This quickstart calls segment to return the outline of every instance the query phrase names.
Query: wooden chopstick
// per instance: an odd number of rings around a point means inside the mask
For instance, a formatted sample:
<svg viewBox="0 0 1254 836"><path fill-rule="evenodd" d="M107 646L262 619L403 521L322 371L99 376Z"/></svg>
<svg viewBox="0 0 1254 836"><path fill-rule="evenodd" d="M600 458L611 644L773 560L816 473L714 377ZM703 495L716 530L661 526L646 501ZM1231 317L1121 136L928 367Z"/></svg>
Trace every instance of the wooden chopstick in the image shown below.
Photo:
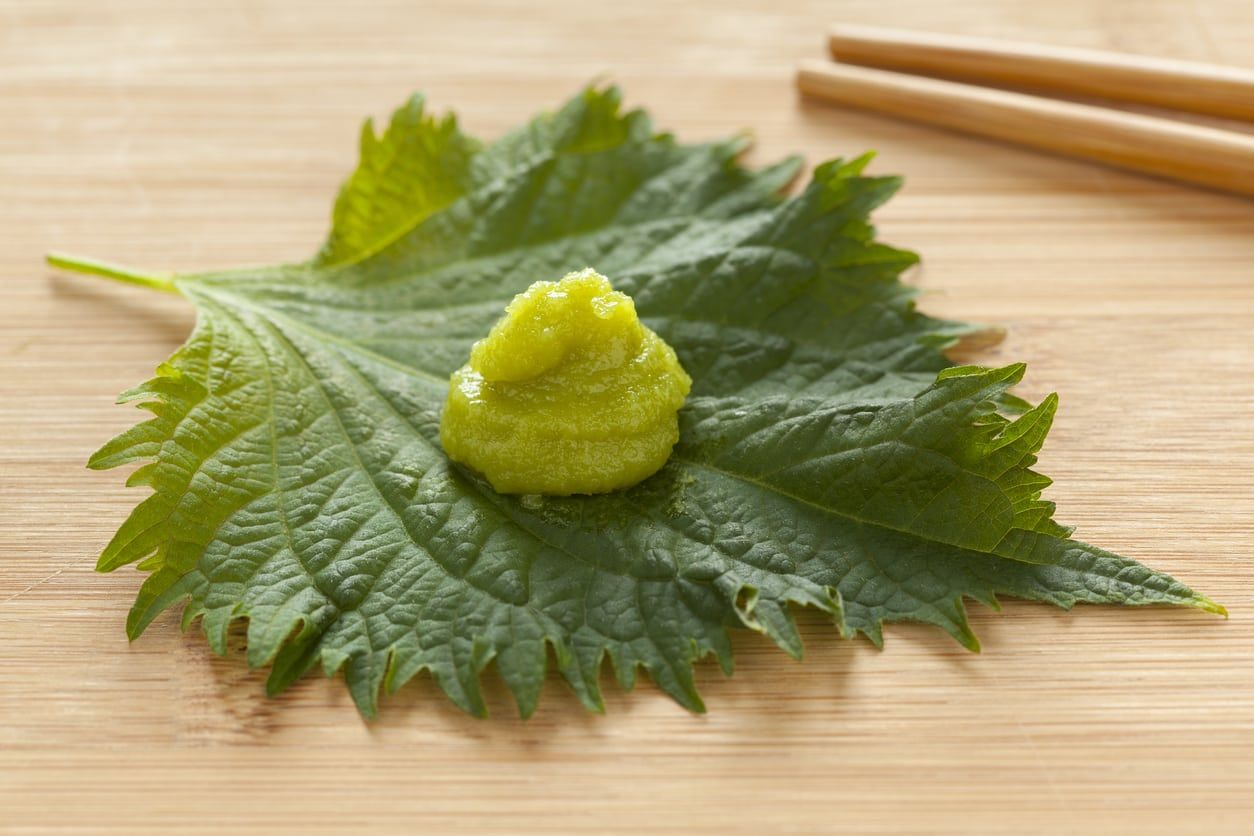
<svg viewBox="0 0 1254 836"><path fill-rule="evenodd" d="M1254 70L1120 53L1013 42L866 26L838 25L829 30L829 49L837 60L844 63L1007 86L1030 87L1037 91L1087 96L1159 106L1175 110L1254 121Z"/></svg>
<svg viewBox="0 0 1254 836"><path fill-rule="evenodd" d="M1254 136L1148 116L990 88L822 61L803 62L796 80L801 93L837 103L1108 164L1131 170L1254 196Z"/></svg>

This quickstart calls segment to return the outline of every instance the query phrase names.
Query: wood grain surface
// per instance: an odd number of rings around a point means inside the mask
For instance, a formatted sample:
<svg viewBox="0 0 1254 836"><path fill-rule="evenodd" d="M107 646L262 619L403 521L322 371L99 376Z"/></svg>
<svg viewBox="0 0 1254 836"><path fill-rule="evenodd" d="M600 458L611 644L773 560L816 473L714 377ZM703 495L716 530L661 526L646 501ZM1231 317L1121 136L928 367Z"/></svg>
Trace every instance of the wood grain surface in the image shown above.
<svg viewBox="0 0 1254 836"><path fill-rule="evenodd" d="M0 0L0 831L13 833L430 832L1251 832L1254 814L1254 203L796 99L791 78L798 59L823 56L830 23L886 24L1254 66L1254 7L1246 0L1161 0L741 2L238 2ZM756 163L799 150L811 161L877 148L876 171L904 173L908 186L878 217L884 238L924 254L917 281L929 312L1006 326L1007 340L972 357L983 362L1028 361L1025 397L1060 391L1063 406L1042 459L1061 518L1087 539L1171 572L1230 607L1230 621L1182 610L1054 609L1010 601L1002 613L972 613L985 652L972 656L932 628L891 627L884 650L840 640L818 618L801 616L808 657L796 664L757 636L739 636L735 678L703 665L699 679L711 713L692 717L647 683L628 695L607 684L607 715L588 715L554 678L534 719L522 723L495 678L488 677L491 720L465 717L423 680L384 702L380 721L363 724L340 683L313 676L273 701L237 651L219 659L169 614L129 647L122 628L139 574L95 575L93 559L142 492L123 488L120 474L85 471L88 453L139 415L112 402L116 393L142 379L187 335L193 313L182 299L46 270L41 254L55 247L153 269L196 269L304 258L321 243L336 185L353 164L358 123L421 88L481 136L494 136L602 73L686 139L754 130Z"/></svg>

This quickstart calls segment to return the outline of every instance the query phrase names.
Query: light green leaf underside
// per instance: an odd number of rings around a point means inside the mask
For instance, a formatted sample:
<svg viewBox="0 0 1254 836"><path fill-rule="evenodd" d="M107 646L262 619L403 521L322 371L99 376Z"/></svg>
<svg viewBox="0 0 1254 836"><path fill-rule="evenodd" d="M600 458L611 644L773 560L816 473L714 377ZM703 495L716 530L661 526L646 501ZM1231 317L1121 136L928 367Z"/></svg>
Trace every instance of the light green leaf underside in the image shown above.
<svg viewBox="0 0 1254 836"><path fill-rule="evenodd" d="M381 138L366 126L360 165L340 194L328 243L310 264L174 278L200 314L195 332L152 380L125 394L154 416L106 444L90 461L97 469L141 462L128 482L152 488L101 555L103 571L138 562L149 573L127 624L135 637L164 609L185 600L184 624L199 618L212 647L223 652L230 622L246 616L249 664L272 664L270 691L279 691L314 666L344 673L358 707L372 716L381 688L394 689L425 669L464 710L483 713L479 674L493 661L526 715L535 709L549 657L586 706L601 707L599 674L606 655L624 688L642 668L682 705L700 711L691 665L709 654L731 671L728 628L750 626L799 657L792 604L829 612L839 632L880 641L883 622L913 620L934 623L974 650L963 599L994 605L1000 593L1069 607L1077 602L1217 606L1166 575L1072 539L1040 496L1049 481L1031 470L1057 405L1053 396L1010 421L995 411L1024 369L952 368L940 352L967 327L920 315L899 275L916 257L876 242L866 217L899 186L895 179L862 176L864 160L827 163L794 200L777 197L799 168L795 160L753 173L736 164L742 141L685 146L654 132L643 112L621 113L617 90L590 91L486 147L460 134L453 119L430 119L417 98L398 111ZM641 314L676 349L695 382L674 456L663 472L630 491L607 496L552 499L503 497L443 457L436 432L447 379L516 291L583 266L594 266L635 298Z"/></svg>

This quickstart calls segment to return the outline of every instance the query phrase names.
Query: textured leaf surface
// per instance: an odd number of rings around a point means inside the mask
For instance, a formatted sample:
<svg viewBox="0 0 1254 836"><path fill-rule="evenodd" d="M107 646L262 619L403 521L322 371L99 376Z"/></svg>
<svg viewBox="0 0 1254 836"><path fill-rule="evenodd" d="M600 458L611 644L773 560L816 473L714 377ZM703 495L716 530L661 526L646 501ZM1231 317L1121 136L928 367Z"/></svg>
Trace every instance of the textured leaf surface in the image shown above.
<svg viewBox="0 0 1254 836"><path fill-rule="evenodd" d="M246 616L250 665L272 664L269 688L275 693L318 664L329 674L342 669L359 708L372 716L380 693L427 669L459 707L481 714L480 674L493 661L526 715L534 709L550 657L586 706L601 706L599 676L605 656L626 688L641 667L683 706L700 710L691 665L711 653L730 672L729 628L759 629L793 656L802 652L789 608L803 604L827 611L841 634L880 641L883 623L910 619L935 624L975 650L963 599L995 605L999 593L1070 607L1075 602L1217 606L1172 578L1070 538L1040 494L1050 481L1031 470L1057 405L1053 396L1009 420L997 412L1024 368L951 367L940 351L966 328L919 314L899 275L916 257L875 241L867 215L897 189L897 179L861 175L864 160L825 163L799 197L778 197L799 167L795 159L754 173L736 164L742 140L685 146L655 132L643 112L622 113L613 89L591 90L489 146L463 136L452 119L432 119L417 98L398 111L381 137L367 124L360 165L341 191L328 242L308 264L173 278L200 313L194 333L152 380L125 394L154 416L105 445L90 462L96 468L141 463L128 482L152 488L101 555L102 571L137 562L149 573L127 624L135 637L163 610L185 600L184 625L199 617L211 646L224 652L229 623ZM446 380L516 292L586 265L606 273L677 352L695 382L674 456L661 473L626 493L559 499L506 497L448 461L437 444Z"/></svg>

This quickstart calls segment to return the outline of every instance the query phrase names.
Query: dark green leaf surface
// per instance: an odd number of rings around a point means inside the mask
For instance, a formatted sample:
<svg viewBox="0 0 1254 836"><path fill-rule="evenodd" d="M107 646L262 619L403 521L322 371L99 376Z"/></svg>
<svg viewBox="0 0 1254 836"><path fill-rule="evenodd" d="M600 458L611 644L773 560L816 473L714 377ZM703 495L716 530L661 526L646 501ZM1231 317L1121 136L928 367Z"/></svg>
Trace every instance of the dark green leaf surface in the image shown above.
<svg viewBox="0 0 1254 836"><path fill-rule="evenodd" d="M964 615L966 597L995 606L998 593L1053 603L1177 604L1222 610L1166 575L1070 538L1040 494L1050 481L1031 470L1057 405L1053 396L1010 421L996 411L1024 368L951 367L940 351L967 328L920 314L899 275L916 256L875 242L867 215L900 185L896 179L861 175L864 160L823 164L798 198L777 197L799 168L795 159L755 173L736 164L742 140L688 146L656 133L642 112L622 113L613 89L587 93L486 147L462 135L452 119L432 119L417 98L398 111L380 139L367 124L359 167L340 192L329 241L309 264L172 278L200 313L194 333L152 380L123 395L154 416L104 446L90 461L96 469L141 463L128 482L152 488L101 555L102 571L137 562L149 574L128 621L134 638L164 609L185 600L184 624L199 617L211 645L222 653L231 621L248 618L248 663L271 666L270 691L278 692L315 665L344 675L360 709L372 716L380 693L427 669L459 707L481 714L480 674L493 661L526 715L534 709L550 657L586 706L601 706L599 676L605 656L626 688L641 667L681 704L700 711L691 665L710 653L730 672L729 628L758 629L796 657L802 648L789 611L794 604L824 609L842 635L864 634L879 644L883 622L914 620L936 624L972 650L979 647ZM588 265L609 276L678 353L694 382L674 457L659 474L625 493L564 499L504 497L445 458L437 439L447 379L517 291Z"/></svg>

